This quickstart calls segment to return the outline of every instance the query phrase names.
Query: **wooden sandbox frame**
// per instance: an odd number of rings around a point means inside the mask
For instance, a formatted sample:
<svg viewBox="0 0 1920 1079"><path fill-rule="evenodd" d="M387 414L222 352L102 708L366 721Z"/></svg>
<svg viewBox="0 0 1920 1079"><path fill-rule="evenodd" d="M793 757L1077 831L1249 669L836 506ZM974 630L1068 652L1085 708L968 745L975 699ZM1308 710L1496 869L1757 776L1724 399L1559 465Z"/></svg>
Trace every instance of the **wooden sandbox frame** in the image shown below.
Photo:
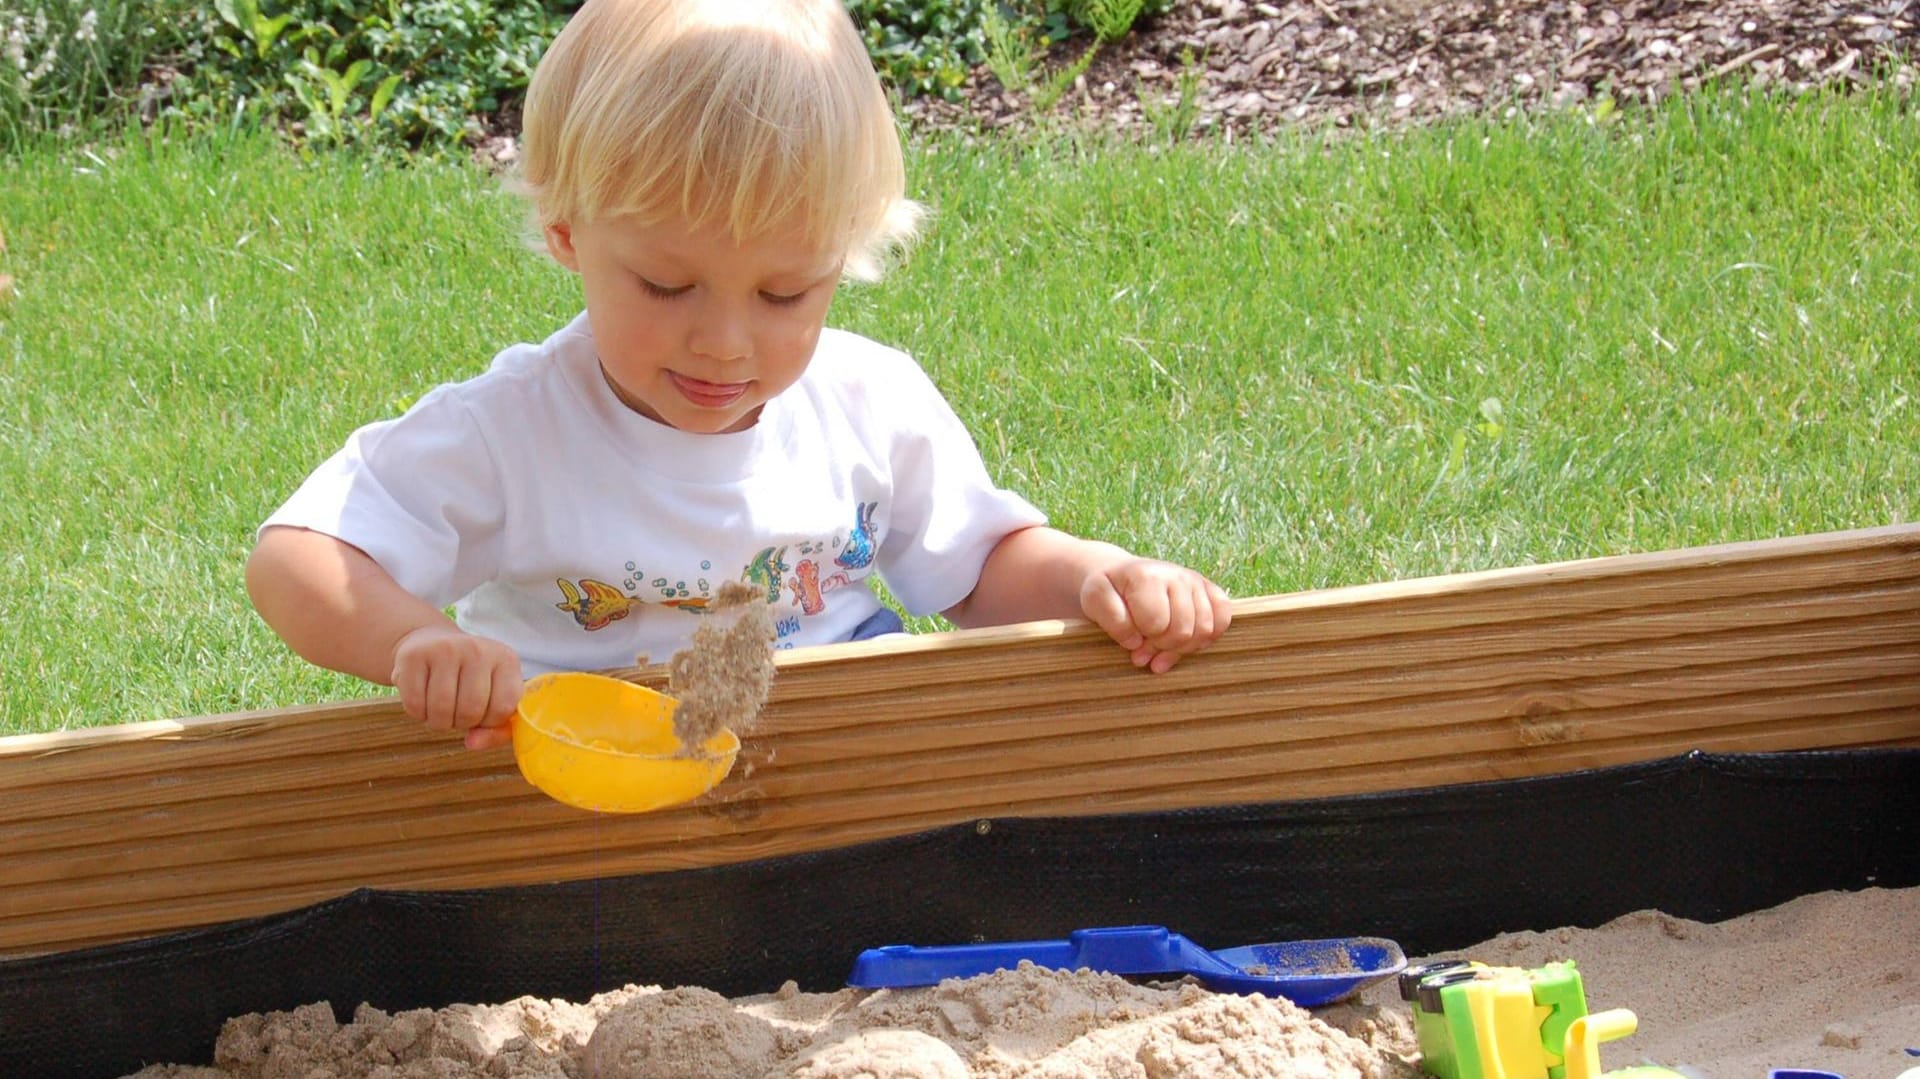
<svg viewBox="0 0 1920 1079"><path fill-rule="evenodd" d="M1233 629L1213 648L1160 677L1141 674L1093 627L1057 621L844 645L786 654L763 722L720 787L687 806L634 816L593 815L553 802L523 782L508 750L473 753L405 718L394 698L0 738L0 959L55 952L288 910L366 887L406 889L493 887L708 866L835 847L986 817L1083 815L1299 799L1559 773L1706 750L1748 752L1920 744L1920 525L1909 524L1237 600ZM659 686L664 672L650 667L617 673Z"/></svg>

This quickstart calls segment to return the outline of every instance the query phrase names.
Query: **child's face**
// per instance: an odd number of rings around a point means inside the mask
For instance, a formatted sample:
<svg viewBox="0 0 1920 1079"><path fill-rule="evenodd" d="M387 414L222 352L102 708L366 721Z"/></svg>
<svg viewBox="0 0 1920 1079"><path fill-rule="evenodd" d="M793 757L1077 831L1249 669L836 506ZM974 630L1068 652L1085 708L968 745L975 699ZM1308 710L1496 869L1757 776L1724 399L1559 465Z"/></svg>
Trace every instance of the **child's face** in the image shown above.
<svg viewBox="0 0 1920 1079"><path fill-rule="evenodd" d="M606 378L628 407L656 421L696 434L745 430L757 420L762 405L798 380L810 360L841 273L841 256L779 233L736 243L722 230L692 229L683 224L642 224L618 218L547 229L547 244L556 259L581 275L588 315Z"/></svg>

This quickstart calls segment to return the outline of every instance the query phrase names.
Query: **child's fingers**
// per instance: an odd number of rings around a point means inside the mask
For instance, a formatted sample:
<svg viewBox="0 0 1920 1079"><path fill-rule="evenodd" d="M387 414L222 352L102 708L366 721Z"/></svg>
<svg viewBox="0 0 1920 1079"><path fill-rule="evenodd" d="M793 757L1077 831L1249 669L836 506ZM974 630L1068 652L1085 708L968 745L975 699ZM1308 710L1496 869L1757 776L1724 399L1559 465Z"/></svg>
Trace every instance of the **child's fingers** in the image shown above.
<svg viewBox="0 0 1920 1079"><path fill-rule="evenodd" d="M448 677L445 672L437 672L431 664L409 665L404 673L396 679L396 686L400 691L402 704L407 714L421 721L431 730L452 730L454 709L453 704L458 683L457 677Z"/></svg>
<svg viewBox="0 0 1920 1079"><path fill-rule="evenodd" d="M396 669L394 677L395 688L400 698L403 709L408 716L432 726L427 710L425 689L427 672L425 668L408 668L404 666Z"/></svg>
<svg viewBox="0 0 1920 1079"><path fill-rule="evenodd" d="M487 727L506 727L514 714L523 689L517 657L510 657L506 661L495 666L492 673L492 688L488 711L480 725Z"/></svg>
<svg viewBox="0 0 1920 1079"><path fill-rule="evenodd" d="M1133 665L1159 673L1169 670L1185 655L1206 648L1224 631L1232 616L1225 592L1199 574L1174 565L1141 560L1089 580L1082 590L1083 612L1129 652Z"/></svg>
<svg viewBox="0 0 1920 1079"><path fill-rule="evenodd" d="M1082 589L1081 602L1083 614L1122 647L1132 651L1142 648L1145 640L1136 630L1126 602L1112 583L1102 575L1089 581Z"/></svg>
<svg viewBox="0 0 1920 1079"><path fill-rule="evenodd" d="M510 665L498 665L493 669L488 710L478 725L468 730L464 737L464 745L471 750L481 750L509 744L512 738L511 724L515 715L522 688L517 663Z"/></svg>
<svg viewBox="0 0 1920 1079"><path fill-rule="evenodd" d="M459 704L460 676L458 666L433 665L428 670L425 691L425 712L426 724L430 729L441 730L456 729Z"/></svg>
<svg viewBox="0 0 1920 1079"><path fill-rule="evenodd" d="M1196 652L1209 646L1225 632L1232 620L1231 602L1225 591L1213 582L1196 574L1193 587L1187 593L1193 609L1193 619L1190 635L1182 652Z"/></svg>
<svg viewBox="0 0 1920 1079"><path fill-rule="evenodd" d="M1232 619L1232 609L1231 598L1223 588L1211 580L1206 580L1205 585L1207 598L1211 613L1213 639L1218 639L1230 626Z"/></svg>
<svg viewBox="0 0 1920 1079"><path fill-rule="evenodd" d="M1155 575L1150 574L1135 583L1127 598L1127 604L1141 644L1131 650L1130 659L1135 666L1157 673L1166 671L1186 647L1194 616L1192 602L1188 591Z"/></svg>
<svg viewBox="0 0 1920 1079"><path fill-rule="evenodd" d="M456 672L457 686L454 696L452 724L455 730L467 730L478 726L488 719L492 711L491 699L494 692L493 671L487 666L475 663L461 665Z"/></svg>
<svg viewBox="0 0 1920 1079"><path fill-rule="evenodd" d="M464 738L465 747L470 750L482 750L510 744L512 739L511 725L481 726L473 728L465 733Z"/></svg>
<svg viewBox="0 0 1920 1079"><path fill-rule="evenodd" d="M1231 603L1225 592L1209 580L1199 577L1194 587L1176 589L1172 603L1175 614L1174 624L1166 635L1136 651L1133 658L1136 666L1144 666L1155 673L1163 673L1173 667L1185 656L1206 649L1223 634L1231 622ZM1188 631L1183 634L1173 632L1186 623ZM1182 621L1191 610L1190 624Z"/></svg>
<svg viewBox="0 0 1920 1079"><path fill-rule="evenodd" d="M403 637L395 653L392 680L407 714L435 730L450 730L459 682L456 669L450 678L444 654L443 632L434 627L423 627Z"/></svg>
<svg viewBox="0 0 1920 1079"><path fill-rule="evenodd" d="M1166 610L1166 623L1156 640L1162 650L1188 651L1196 629L1196 610L1194 591L1185 581L1175 581L1158 589L1160 600Z"/></svg>
<svg viewBox="0 0 1920 1079"><path fill-rule="evenodd" d="M1146 643L1155 644L1185 630L1177 630L1179 613L1168 584L1150 573L1129 580L1124 600L1132 626Z"/></svg>
<svg viewBox="0 0 1920 1079"><path fill-rule="evenodd" d="M497 655L482 642L475 655L462 658L442 671L456 686L452 702L451 729L464 731L485 726L491 727L505 724L517 705L520 686L517 661L510 655Z"/></svg>
<svg viewBox="0 0 1920 1079"><path fill-rule="evenodd" d="M397 650L393 681L406 713L433 730L469 730L481 727L503 727L518 703L521 688L517 656L503 644L450 629L435 628L408 636ZM490 734L478 739L483 744L498 744Z"/></svg>

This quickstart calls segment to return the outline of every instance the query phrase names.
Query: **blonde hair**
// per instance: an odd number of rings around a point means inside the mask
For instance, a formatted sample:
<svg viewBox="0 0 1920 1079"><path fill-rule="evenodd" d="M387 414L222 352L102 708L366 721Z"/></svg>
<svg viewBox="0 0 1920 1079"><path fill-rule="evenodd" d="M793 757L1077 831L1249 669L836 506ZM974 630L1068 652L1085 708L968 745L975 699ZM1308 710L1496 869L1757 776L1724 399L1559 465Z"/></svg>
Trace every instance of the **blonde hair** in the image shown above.
<svg viewBox="0 0 1920 1079"><path fill-rule="evenodd" d="M541 231L551 225L627 216L651 224L679 217L695 227L724 227L737 241L796 226L805 240L844 254L845 276L868 280L879 277L887 254L912 236L922 209L907 197L899 132L869 56L841 0L588 0L557 36L532 77L523 112L523 148L518 187L531 199L533 222Z"/></svg>

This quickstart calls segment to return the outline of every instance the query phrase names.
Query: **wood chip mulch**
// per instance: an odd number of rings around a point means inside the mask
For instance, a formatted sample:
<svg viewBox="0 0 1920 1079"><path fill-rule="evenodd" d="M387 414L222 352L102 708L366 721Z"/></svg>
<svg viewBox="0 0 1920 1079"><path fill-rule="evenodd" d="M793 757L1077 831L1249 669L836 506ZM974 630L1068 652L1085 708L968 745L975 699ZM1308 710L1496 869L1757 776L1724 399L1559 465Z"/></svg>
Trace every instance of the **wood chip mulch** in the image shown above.
<svg viewBox="0 0 1920 1079"><path fill-rule="evenodd" d="M1166 108L1175 102L1188 55L1199 75L1194 129L1243 131L1285 123L1344 126L1412 122L1474 112L1580 105L1609 94L1620 103L1655 100L1718 80L1793 91L1881 82L1911 93L1920 49L1920 0L1852 3L1811 0L1630 0L1624 3L1587 4L1553 0L1297 0L1290 2L1195 0L1139 24L1126 40L1106 48L1054 108L1052 119L1125 129L1150 124L1141 100ZM1032 124L1031 99L1008 92L983 68L970 78L961 101L918 100L906 108L916 126L994 128ZM1047 62L1057 68L1087 48L1087 41L1071 41L1056 49Z"/></svg>

